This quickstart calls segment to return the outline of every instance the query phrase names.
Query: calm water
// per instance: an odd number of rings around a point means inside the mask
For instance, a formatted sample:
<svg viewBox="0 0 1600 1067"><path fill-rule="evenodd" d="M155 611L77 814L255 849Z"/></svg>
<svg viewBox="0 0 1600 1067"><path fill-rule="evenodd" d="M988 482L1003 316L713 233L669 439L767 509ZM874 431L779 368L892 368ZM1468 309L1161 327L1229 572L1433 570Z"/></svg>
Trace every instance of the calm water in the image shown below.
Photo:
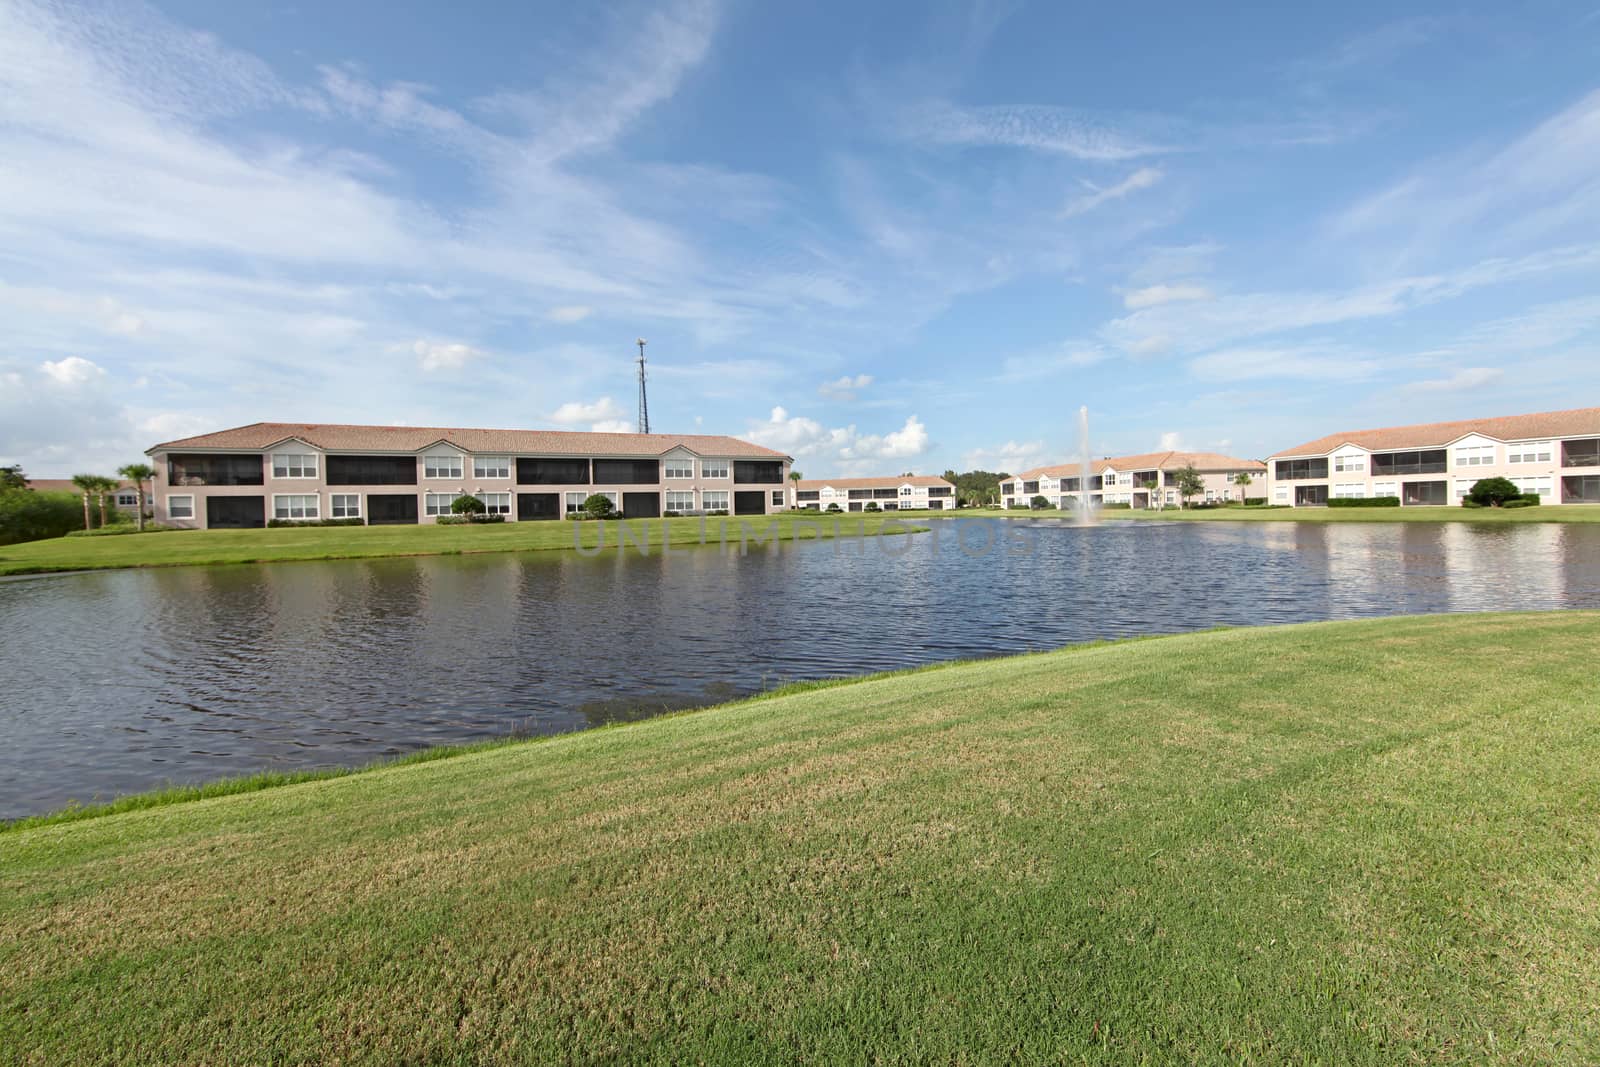
<svg viewBox="0 0 1600 1067"><path fill-rule="evenodd" d="M349 764L434 745L524 732L546 734L728 698L790 680L849 674L948 659L1049 648L1084 640L1212 627L1403 613L1600 606L1600 526L1421 524L1112 524L1084 531L1048 521L960 520L939 523L939 534L862 541L786 543L747 554L713 548L590 558L551 553L130 571L0 582L0 817L11 817L137 790L258 770Z"/></svg>

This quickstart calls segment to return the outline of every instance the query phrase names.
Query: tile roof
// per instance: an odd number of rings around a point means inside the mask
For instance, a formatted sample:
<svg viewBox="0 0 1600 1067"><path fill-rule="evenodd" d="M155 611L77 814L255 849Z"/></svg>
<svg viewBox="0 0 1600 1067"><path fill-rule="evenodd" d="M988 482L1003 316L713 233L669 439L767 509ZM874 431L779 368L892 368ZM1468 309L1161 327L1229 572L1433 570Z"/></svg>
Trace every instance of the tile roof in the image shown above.
<svg viewBox="0 0 1600 1067"><path fill-rule="evenodd" d="M1114 457L1097 457L1090 460L1091 474L1097 474L1109 467L1119 471L1148 470L1176 470L1192 464L1199 472L1236 471L1265 472L1267 468L1264 462L1208 452L1169 451ZM1081 476L1082 462L1072 462L1035 468L1012 477L1027 480L1043 477Z"/></svg>
<svg viewBox="0 0 1600 1067"><path fill-rule="evenodd" d="M69 479L30 478L28 488L37 491L64 491L79 494L77 486ZM123 480L117 483L117 489L136 489L131 481Z"/></svg>
<svg viewBox="0 0 1600 1067"><path fill-rule="evenodd" d="M262 422L154 445L147 452L188 448L261 450L293 437L324 450L341 451L418 452L442 440L474 454L497 453L553 455L659 456L679 446L703 456L774 459L790 458L783 453L732 437L717 435L602 433L572 431L383 426Z"/></svg>
<svg viewBox="0 0 1600 1067"><path fill-rule="evenodd" d="M1347 443L1374 450L1444 446L1470 433L1476 433L1502 441L1518 441L1576 436L1600 435L1600 406L1561 411L1433 423L1334 433L1273 454L1274 456L1323 455Z"/></svg>
<svg viewBox="0 0 1600 1067"><path fill-rule="evenodd" d="M904 485L936 487L940 486L955 487L940 476L910 476L861 477L826 479L805 479L796 483L798 489L803 491L818 490L824 487L847 488L898 487Z"/></svg>

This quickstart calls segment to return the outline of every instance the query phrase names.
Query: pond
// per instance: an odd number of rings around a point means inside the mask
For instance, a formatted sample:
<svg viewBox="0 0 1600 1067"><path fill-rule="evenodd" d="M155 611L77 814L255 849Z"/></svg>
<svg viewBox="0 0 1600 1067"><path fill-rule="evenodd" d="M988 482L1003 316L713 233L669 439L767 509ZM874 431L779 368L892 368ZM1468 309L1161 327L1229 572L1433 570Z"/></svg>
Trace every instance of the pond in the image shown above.
<svg viewBox="0 0 1600 1067"><path fill-rule="evenodd" d="M702 549L586 556L558 552L97 572L0 582L0 819L147 789L257 771L355 764L435 745L519 734L550 734L722 700L792 681L1046 648L1087 640L1208 628L1405 613L1600 607L1600 525L1110 523L1082 530L1056 520L935 520L935 532L901 537Z"/></svg>

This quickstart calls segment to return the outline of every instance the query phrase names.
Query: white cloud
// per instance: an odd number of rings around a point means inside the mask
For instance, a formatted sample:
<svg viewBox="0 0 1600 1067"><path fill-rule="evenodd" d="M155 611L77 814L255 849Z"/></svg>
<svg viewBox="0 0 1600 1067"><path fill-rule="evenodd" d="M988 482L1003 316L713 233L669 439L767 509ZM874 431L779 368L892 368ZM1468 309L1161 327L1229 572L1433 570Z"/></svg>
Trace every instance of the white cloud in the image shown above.
<svg viewBox="0 0 1600 1067"><path fill-rule="evenodd" d="M1158 451L1190 451L1179 431L1169 431L1161 434L1158 447Z"/></svg>
<svg viewBox="0 0 1600 1067"><path fill-rule="evenodd" d="M813 419L802 416L791 416L784 407L773 407L767 422L750 427L745 436L751 440L782 451L799 459L804 457L834 461L835 465L845 470L863 470L882 460L912 458L926 453L930 443L928 430L916 415L909 416L903 426L886 434L861 434L855 425L830 428Z"/></svg>
<svg viewBox="0 0 1600 1067"><path fill-rule="evenodd" d="M1133 120L1113 121L1086 111L1050 106L1008 105L980 107L963 107L935 101L902 112L899 123L902 132L913 139L961 147L1015 147L1068 156L1082 160L1102 162L1123 160L1172 151L1132 131Z"/></svg>
<svg viewBox="0 0 1600 1067"><path fill-rule="evenodd" d="M1238 381L1268 379L1290 379L1328 381L1355 381L1370 377L1380 369L1382 361L1330 346L1313 345L1301 347L1236 348L1213 352L1189 362L1190 373L1196 378L1207 381Z"/></svg>
<svg viewBox="0 0 1600 1067"><path fill-rule="evenodd" d="M611 396L605 396L593 402L570 401L561 405L550 416L550 420L560 425L574 425L586 423L626 423L626 413Z"/></svg>
<svg viewBox="0 0 1600 1067"><path fill-rule="evenodd" d="M625 419L607 419L592 423L589 427L590 431L600 433L631 433L636 431L636 424Z"/></svg>
<svg viewBox="0 0 1600 1067"><path fill-rule="evenodd" d="M71 356L58 361L46 361L40 364L39 369L55 384L68 387L77 387L104 377L105 371L92 361L76 356Z"/></svg>
<svg viewBox="0 0 1600 1067"><path fill-rule="evenodd" d="M819 388L819 393L826 398L843 401L854 399L860 391L870 386L874 380L873 376L868 374L859 374L853 377L847 375L822 384Z"/></svg>
<svg viewBox="0 0 1600 1067"><path fill-rule="evenodd" d="M419 365L423 371L429 372L461 369L466 363L482 354L479 350L462 343L434 342L420 339L411 346L418 359Z"/></svg>
<svg viewBox="0 0 1600 1067"><path fill-rule="evenodd" d="M1068 218L1086 213L1106 203L1124 198L1134 192L1152 187L1162 178L1162 172L1158 168L1146 167L1135 171L1121 182L1102 188L1085 181L1084 184L1091 193L1068 204L1061 212L1061 217Z"/></svg>
<svg viewBox="0 0 1600 1067"><path fill-rule="evenodd" d="M1124 304L1127 309L1134 310L1175 302L1205 300L1210 298L1212 294L1206 287L1195 284L1158 284L1126 293L1124 297Z"/></svg>
<svg viewBox="0 0 1600 1067"><path fill-rule="evenodd" d="M1443 378L1424 380L1411 383L1403 387L1408 391L1429 393L1469 391L1502 381L1505 373L1501 368L1481 367L1462 368Z"/></svg>
<svg viewBox="0 0 1600 1067"><path fill-rule="evenodd" d="M1044 441L1036 440L1021 442L1012 440L998 446L974 449L964 454L963 463L965 470L986 470L1013 474L1045 464L1047 460L1047 449Z"/></svg>
<svg viewBox="0 0 1600 1067"><path fill-rule="evenodd" d="M993 380L1005 384L1017 384L1082 370L1102 362L1110 357L1110 353L1100 347L1078 342L1050 346L1034 351L1006 357L1002 360L1000 372Z"/></svg>
<svg viewBox="0 0 1600 1067"><path fill-rule="evenodd" d="M592 308L582 305L569 305L551 308L546 314L547 319L555 323L570 324L579 322L592 315Z"/></svg>

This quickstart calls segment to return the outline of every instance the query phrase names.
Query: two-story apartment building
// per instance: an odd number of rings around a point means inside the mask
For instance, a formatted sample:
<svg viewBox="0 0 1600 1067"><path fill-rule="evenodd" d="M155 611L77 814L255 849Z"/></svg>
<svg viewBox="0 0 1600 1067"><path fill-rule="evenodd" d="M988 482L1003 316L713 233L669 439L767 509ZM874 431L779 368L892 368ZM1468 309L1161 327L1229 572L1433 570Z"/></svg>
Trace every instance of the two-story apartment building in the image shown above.
<svg viewBox="0 0 1600 1067"><path fill-rule="evenodd" d="M794 506L803 509L827 511L830 505L837 505L841 511L862 512L868 503L875 502L881 510L954 510L956 506L956 487L939 476L895 476L802 480L794 484Z"/></svg>
<svg viewBox="0 0 1600 1067"><path fill-rule="evenodd" d="M1539 495L1543 504L1600 503L1600 407L1573 410L1334 433L1272 455L1269 502L1279 505L1318 506L1338 498L1399 497L1402 506L1458 505L1480 478L1505 477L1527 493Z"/></svg>
<svg viewBox="0 0 1600 1067"><path fill-rule="evenodd" d="M1212 502L1240 497L1240 487L1233 482L1237 474L1249 474L1265 493L1266 463L1207 452L1169 451L1091 460L1088 492L1091 503L1124 504L1137 508L1180 504L1175 474L1190 465L1201 475L1202 490L1191 502ZM1076 506L1082 478L1081 461L1031 469L1001 482L1001 506L1008 508L1029 508L1034 496L1043 496L1055 507L1064 509ZM1153 483L1155 491L1146 488Z"/></svg>
<svg viewBox="0 0 1600 1067"><path fill-rule="evenodd" d="M724 512L740 516L783 511L790 456L752 443L726 436L276 423L255 424L158 444L147 451L158 471L153 485L156 518L182 528L262 527L268 520L360 519L369 524L425 524L450 513L455 498L471 494L484 502L488 513L504 515L507 521L555 520L577 513L590 494L604 494L627 517Z"/></svg>

